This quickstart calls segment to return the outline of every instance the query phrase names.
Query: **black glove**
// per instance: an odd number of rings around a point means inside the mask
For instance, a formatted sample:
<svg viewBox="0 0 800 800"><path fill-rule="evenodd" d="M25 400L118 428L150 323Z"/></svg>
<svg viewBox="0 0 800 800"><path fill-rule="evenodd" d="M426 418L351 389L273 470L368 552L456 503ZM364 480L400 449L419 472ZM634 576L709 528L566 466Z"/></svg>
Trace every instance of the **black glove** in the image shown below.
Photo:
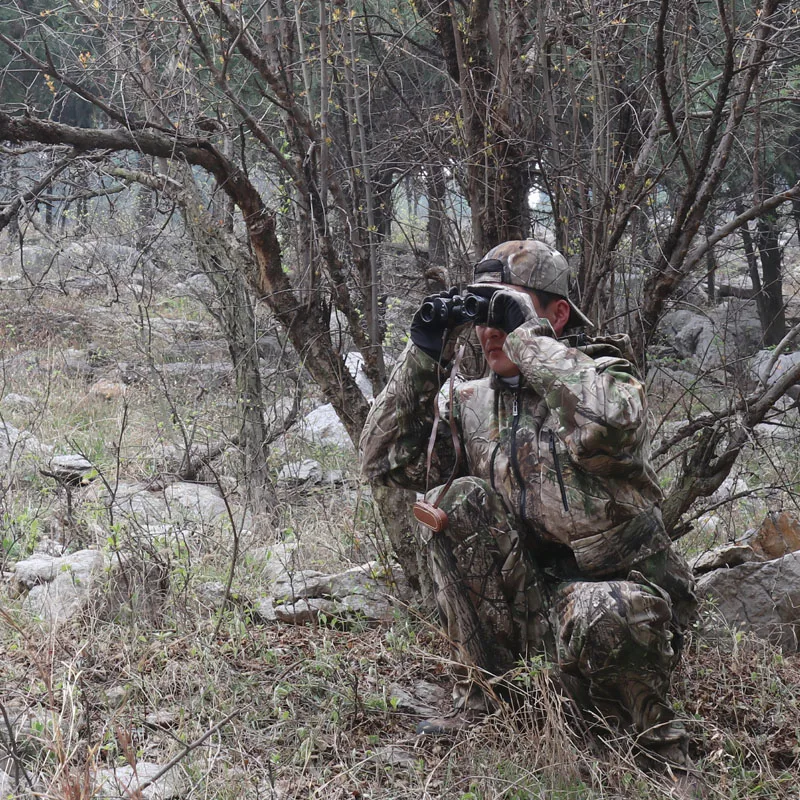
<svg viewBox="0 0 800 800"><path fill-rule="evenodd" d="M503 330L508 334L529 320L538 319L538 314L534 306L531 296L525 292L502 289L496 287L475 284L468 287L468 291L489 299L489 305L486 326Z"/></svg>
<svg viewBox="0 0 800 800"><path fill-rule="evenodd" d="M454 341L458 334L454 320L454 315L448 313L448 309L452 308L454 298L460 293L456 286L446 291L427 296L413 317L410 330L410 336L415 345L422 350L432 358L440 362L450 360L443 357L447 341ZM459 319L458 324L457 328L462 326Z"/></svg>

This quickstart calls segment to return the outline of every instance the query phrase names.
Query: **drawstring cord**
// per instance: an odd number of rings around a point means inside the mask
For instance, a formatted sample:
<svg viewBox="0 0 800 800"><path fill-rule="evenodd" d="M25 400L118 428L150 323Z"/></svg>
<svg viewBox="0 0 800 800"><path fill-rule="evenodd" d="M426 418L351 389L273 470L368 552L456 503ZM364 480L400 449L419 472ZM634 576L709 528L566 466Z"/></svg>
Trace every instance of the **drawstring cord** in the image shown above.
<svg viewBox="0 0 800 800"><path fill-rule="evenodd" d="M455 461L450 476L435 500L432 504L425 500L418 501L414 504L413 511L415 518L421 523L435 532L439 532L445 529L448 524L447 514L439 506L442 500L449 490L458 472L462 454L462 448L453 414L455 378L465 349L465 344L461 344L454 360L449 381L449 400L450 406L449 425L455 452ZM438 391L434 397L434 419L427 450L426 469L426 495L429 488L432 459L438 432L439 414Z"/></svg>
<svg viewBox="0 0 800 800"><path fill-rule="evenodd" d="M569 512L569 506L564 482L561 467L556 448L556 440L554 432L550 429L550 448L560 489L561 497L565 512Z"/></svg>

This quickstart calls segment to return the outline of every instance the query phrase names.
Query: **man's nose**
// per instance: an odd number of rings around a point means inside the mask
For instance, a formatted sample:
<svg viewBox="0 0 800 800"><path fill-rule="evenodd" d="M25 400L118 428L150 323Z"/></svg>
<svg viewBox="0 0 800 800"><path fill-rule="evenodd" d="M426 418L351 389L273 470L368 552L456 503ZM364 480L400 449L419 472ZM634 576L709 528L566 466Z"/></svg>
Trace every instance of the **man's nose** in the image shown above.
<svg viewBox="0 0 800 800"><path fill-rule="evenodd" d="M490 339L496 339L501 337L505 335L505 332L498 328L488 327L487 326L485 335Z"/></svg>

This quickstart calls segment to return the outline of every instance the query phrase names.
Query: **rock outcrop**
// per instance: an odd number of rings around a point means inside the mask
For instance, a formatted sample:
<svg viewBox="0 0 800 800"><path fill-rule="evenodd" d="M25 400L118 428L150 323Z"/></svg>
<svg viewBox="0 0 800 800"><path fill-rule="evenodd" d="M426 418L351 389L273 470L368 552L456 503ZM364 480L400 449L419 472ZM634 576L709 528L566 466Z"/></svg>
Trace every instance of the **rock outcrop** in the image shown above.
<svg viewBox="0 0 800 800"><path fill-rule="evenodd" d="M770 512L764 519L760 527L743 540L725 545L702 555L693 562L693 569L699 576L697 587L698 596L706 600L714 610L709 623L709 629L722 627L754 633L792 652L800 651L800 520L787 512Z"/></svg>

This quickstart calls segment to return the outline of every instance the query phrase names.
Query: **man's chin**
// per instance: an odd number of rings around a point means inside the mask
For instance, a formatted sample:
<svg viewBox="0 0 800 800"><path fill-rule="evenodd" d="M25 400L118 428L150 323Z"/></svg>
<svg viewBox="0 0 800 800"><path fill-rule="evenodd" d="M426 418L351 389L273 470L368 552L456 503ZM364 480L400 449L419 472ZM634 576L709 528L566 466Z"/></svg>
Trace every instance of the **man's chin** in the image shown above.
<svg viewBox="0 0 800 800"><path fill-rule="evenodd" d="M487 361L490 369L496 374L501 377L508 378L514 377L520 374L517 367L506 359L498 359L488 358Z"/></svg>

